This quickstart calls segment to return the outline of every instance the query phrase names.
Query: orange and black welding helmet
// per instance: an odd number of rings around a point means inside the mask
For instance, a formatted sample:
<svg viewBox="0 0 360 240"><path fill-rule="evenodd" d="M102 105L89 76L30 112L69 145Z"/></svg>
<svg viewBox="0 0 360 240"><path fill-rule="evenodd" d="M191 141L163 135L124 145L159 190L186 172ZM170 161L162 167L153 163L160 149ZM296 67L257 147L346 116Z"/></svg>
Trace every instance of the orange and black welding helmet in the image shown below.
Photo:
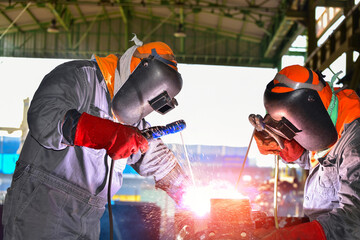
<svg viewBox="0 0 360 240"><path fill-rule="evenodd" d="M133 54L130 64L130 76L116 94L112 101L112 107L115 115L120 122L131 125L139 121L153 111L164 114L175 108L177 102L174 97L180 92L183 83L181 75L177 70L177 64L172 50L167 44L160 42L151 42L137 48Z"/></svg>
<svg viewBox="0 0 360 240"><path fill-rule="evenodd" d="M328 112L329 106L332 106L332 91L329 85L323 79L322 75L315 72L305 67L298 65L292 65L281 70L267 86L264 95L264 105L269 116L267 115L268 123L278 130L279 135L288 139L294 139L304 148L311 151L318 151L326 149L331 146L337 141L338 137L334 122L330 117L332 114Z"/></svg>

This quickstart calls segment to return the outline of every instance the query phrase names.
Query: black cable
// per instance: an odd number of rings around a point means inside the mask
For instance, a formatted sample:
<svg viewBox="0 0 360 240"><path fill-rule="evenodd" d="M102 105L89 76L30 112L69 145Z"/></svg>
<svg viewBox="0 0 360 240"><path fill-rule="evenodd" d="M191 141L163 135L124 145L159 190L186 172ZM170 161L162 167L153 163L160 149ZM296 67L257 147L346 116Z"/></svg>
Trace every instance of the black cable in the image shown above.
<svg viewBox="0 0 360 240"><path fill-rule="evenodd" d="M108 191L107 195L108 207L109 216L110 232L110 240L113 240L113 219L112 215L111 198L111 187L112 177L114 165L115 160L111 160L111 163L109 176Z"/></svg>

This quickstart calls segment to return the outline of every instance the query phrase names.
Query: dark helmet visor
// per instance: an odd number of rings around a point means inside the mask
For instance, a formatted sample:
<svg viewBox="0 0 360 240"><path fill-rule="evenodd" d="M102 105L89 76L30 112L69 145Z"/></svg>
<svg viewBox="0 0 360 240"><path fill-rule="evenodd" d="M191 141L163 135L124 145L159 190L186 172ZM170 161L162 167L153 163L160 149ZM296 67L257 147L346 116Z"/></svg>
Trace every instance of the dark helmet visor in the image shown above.
<svg viewBox="0 0 360 240"><path fill-rule="evenodd" d="M264 94L264 103L267 113L276 121L284 121L284 119L292 124L297 130L293 138L304 148L311 151L317 151L325 149L334 144L337 140L337 132L325 108L317 91L305 88L283 93L275 93L270 90L274 87L273 81L268 84Z"/></svg>
<svg viewBox="0 0 360 240"><path fill-rule="evenodd" d="M137 67L125 83L115 95L112 101L112 108L115 115L120 122L131 125L138 122L154 110L163 114L164 114L174 108L178 104L174 98L181 90L183 82L180 74L174 69L167 64L151 55L148 58L142 59L141 63Z"/></svg>

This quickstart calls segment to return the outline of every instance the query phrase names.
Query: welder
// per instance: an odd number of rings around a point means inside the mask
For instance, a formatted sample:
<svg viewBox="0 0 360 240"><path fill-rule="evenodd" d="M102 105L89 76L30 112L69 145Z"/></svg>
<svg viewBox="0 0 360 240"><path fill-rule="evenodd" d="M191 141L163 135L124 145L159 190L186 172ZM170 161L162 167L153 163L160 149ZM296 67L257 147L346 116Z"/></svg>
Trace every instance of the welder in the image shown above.
<svg viewBox="0 0 360 240"><path fill-rule="evenodd" d="M112 54L106 57L93 56L90 60L76 60L61 64L44 77L32 100L28 113L29 132L16 166L11 185L7 192L3 210L4 239L99 239L100 231L100 219L104 212L107 201L109 178L109 167L114 159L114 169L111 188L111 197L121 188L123 171L127 163L142 176L154 176L155 186L163 190L179 204L181 197L188 180L178 161L173 154L160 139L150 140L145 139L140 131L151 126L143 118L153 111L164 114L175 107L177 103L174 97L178 94L182 86L182 81L173 52L169 46L162 42L152 42L144 44L135 36L132 40L136 43L121 56Z"/></svg>
<svg viewBox="0 0 360 240"><path fill-rule="evenodd" d="M334 88L333 84L337 77L337 73L330 82L325 82L323 74L298 65L293 65L284 68L276 74L273 80L268 84L264 93L264 104L267 114L263 119L260 115L253 116L252 122L256 125L262 125L263 129L267 128L270 131L262 131L261 126L256 128L255 137L258 148L262 154L273 154L280 155L283 161L288 164L297 164L309 171L304 190L304 213L309 218L309 222L285 228L260 229L255 232L260 239L354 239L360 239L360 100L355 91L348 89ZM278 139L271 137L270 133L275 133Z"/></svg>

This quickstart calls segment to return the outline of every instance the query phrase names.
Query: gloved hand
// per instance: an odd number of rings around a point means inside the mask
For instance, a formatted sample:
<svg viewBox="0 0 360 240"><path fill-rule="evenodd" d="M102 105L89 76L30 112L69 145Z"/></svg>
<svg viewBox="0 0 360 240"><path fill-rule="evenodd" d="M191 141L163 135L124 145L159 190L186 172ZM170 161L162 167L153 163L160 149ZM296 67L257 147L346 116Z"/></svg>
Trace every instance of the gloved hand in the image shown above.
<svg viewBox="0 0 360 240"><path fill-rule="evenodd" d="M257 239L266 240L326 240L326 236L322 227L318 221L315 220L310 222L289 227L277 229L276 228L264 229L265 228L256 229L253 234Z"/></svg>
<svg viewBox="0 0 360 240"><path fill-rule="evenodd" d="M140 150L142 153L146 152L149 146L147 141L141 134L137 128L116 123L109 120L93 116L86 113L82 113L78 121L75 134L74 145L88 147L96 149L106 149L108 155L115 160L128 157Z"/></svg>
<svg viewBox="0 0 360 240"><path fill-rule="evenodd" d="M166 176L159 180L155 182L155 187L164 190L175 202L179 207L182 203L183 195L184 194L187 187L191 185L191 181L180 166L181 165L177 164L175 166Z"/></svg>
<svg viewBox="0 0 360 240"><path fill-rule="evenodd" d="M284 147L282 150L281 148L274 138L269 135L265 130L265 124L261 116L252 114L248 117L250 122L255 128L255 132L254 137L259 150L261 154L266 155L270 154L279 155L287 162L292 162L300 158L304 151L304 148L300 145L293 139L290 141L282 137L278 136L283 143Z"/></svg>
<svg viewBox="0 0 360 240"><path fill-rule="evenodd" d="M292 162L300 158L304 151L304 148L300 145L294 140L289 141L283 138L284 148L285 149L281 149L277 142L272 138L269 135L264 137L265 133L267 132L261 132L255 131L254 137L257 144L259 150L261 154L267 155L270 154L280 155L281 158L288 162Z"/></svg>

